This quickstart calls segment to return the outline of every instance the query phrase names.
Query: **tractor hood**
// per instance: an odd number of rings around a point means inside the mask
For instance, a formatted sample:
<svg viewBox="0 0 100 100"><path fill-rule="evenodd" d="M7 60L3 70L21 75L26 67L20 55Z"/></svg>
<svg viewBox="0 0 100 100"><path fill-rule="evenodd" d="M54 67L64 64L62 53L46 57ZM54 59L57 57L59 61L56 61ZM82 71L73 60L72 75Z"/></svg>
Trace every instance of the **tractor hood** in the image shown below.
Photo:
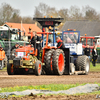
<svg viewBox="0 0 100 100"><path fill-rule="evenodd" d="M29 46L25 46L19 47L20 48L16 49L16 52L23 52L30 51L28 52L33 51L34 51L34 48L30 46L32 45L27 45Z"/></svg>

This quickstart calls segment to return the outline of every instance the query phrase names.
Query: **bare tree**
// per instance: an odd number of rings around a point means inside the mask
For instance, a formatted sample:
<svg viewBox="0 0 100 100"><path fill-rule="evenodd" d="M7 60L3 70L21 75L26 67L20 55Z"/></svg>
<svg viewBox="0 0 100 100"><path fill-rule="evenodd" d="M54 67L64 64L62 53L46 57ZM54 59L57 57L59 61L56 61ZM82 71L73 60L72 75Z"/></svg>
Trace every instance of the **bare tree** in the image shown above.
<svg viewBox="0 0 100 100"><path fill-rule="evenodd" d="M93 8L88 5L82 8L82 9L84 13L84 19L87 20L99 20L100 16L99 15L94 8Z"/></svg>
<svg viewBox="0 0 100 100"><path fill-rule="evenodd" d="M25 23L34 23L33 18L31 17L22 17L22 22Z"/></svg>
<svg viewBox="0 0 100 100"><path fill-rule="evenodd" d="M64 18L63 22L66 22L64 21L68 20L69 16L68 13L68 9L67 8L65 9L64 7L62 10L61 8L58 12L59 17Z"/></svg>
<svg viewBox="0 0 100 100"><path fill-rule="evenodd" d="M0 13L0 23L3 24L5 22L10 20L12 16L13 9L12 8L9 4L3 3L1 4Z"/></svg>
<svg viewBox="0 0 100 100"><path fill-rule="evenodd" d="M21 21L20 11L17 9L12 8L9 4L6 3L2 3L0 9L0 25L4 24L6 22L17 22L17 23Z"/></svg>
<svg viewBox="0 0 100 100"><path fill-rule="evenodd" d="M35 7L34 17L43 17L47 15L47 11L49 6L43 3L40 3L39 5Z"/></svg>
<svg viewBox="0 0 100 100"><path fill-rule="evenodd" d="M20 11L17 9L13 9L12 16L10 20L8 21L16 23L20 23L21 19L22 19L20 15Z"/></svg>
<svg viewBox="0 0 100 100"><path fill-rule="evenodd" d="M68 20L81 20L83 17L81 11L81 9L77 6L71 6L69 10L69 15L70 19Z"/></svg>
<svg viewBox="0 0 100 100"><path fill-rule="evenodd" d="M35 8L34 17L44 17L44 16L48 17L53 16L54 17L58 17L58 13L56 9L54 7L50 7L47 5L43 3L41 3L36 7Z"/></svg>
<svg viewBox="0 0 100 100"><path fill-rule="evenodd" d="M58 17L58 12L55 7L48 7L47 12L47 16L49 17L53 16L51 17Z"/></svg>

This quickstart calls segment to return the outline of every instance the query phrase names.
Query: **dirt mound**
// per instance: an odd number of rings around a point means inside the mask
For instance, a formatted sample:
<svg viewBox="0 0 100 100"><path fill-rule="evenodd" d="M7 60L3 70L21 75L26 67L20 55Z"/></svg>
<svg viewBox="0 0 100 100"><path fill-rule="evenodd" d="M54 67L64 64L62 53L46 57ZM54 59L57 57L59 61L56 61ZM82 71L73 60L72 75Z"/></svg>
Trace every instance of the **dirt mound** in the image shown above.
<svg viewBox="0 0 100 100"><path fill-rule="evenodd" d="M97 100L100 98L97 99L96 96L97 95L92 95L88 94L79 96L73 95L63 95L65 96L57 95L49 95L51 96L41 95L39 96L31 94L30 96L18 97L13 97L5 99L0 99L1 100Z"/></svg>

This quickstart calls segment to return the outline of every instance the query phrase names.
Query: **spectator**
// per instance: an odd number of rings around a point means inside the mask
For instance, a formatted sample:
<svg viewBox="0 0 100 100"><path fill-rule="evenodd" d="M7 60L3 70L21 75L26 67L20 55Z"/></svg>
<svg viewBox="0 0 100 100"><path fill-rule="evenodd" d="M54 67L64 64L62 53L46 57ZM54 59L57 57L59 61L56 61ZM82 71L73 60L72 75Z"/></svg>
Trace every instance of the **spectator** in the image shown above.
<svg viewBox="0 0 100 100"><path fill-rule="evenodd" d="M84 54L88 56L90 60L90 48L88 43L86 47L84 50Z"/></svg>
<svg viewBox="0 0 100 100"><path fill-rule="evenodd" d="M41 48L41 38L38 36L37 35L35 31L33 31L33 36L31 40L31 44L33 44L35 50L36 49L38 50L38 54L37 57L39 60L39 56Z"/></svg>
<svg viewBox="0 0 100 100"><path fill-rule="evenodd" d="M94 67L96 65L97 57L97 49L96 51L97 46L94 46L93 50L92 48L92 63Z"/></svg>
<svg viewBox="0 0 100 100"><path fill-rule="evenodd" d="M63 42L60 38L61 37L56 37L56 40L58 44L57 43L57 48L61 49L65 48L65 46Z"/></svg>
<svg viewBox="0 0 100 100"><path fill-rule="evenodd" d="M0 43L0 50L3 51L3 48Z"/></svg>

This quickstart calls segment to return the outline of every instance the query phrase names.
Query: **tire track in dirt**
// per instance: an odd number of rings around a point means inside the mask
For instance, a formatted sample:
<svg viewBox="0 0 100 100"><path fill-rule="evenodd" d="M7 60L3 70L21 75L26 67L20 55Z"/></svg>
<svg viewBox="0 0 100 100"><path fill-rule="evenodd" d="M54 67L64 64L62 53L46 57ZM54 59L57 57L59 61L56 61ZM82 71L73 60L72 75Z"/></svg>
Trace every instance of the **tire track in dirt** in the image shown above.
<svg viewBox="0 0 100 100"><path fill-rule="evenodd" d="M35 85L50 84L68 84L83 83L93 83L98 82L99 84L100 80L100 73L89 73L89 75L64 75L60 76L52 75L43 75L39 76L31 75L8 75L6 71L4 71L3 73L2 71L2 75L0 71L0 87L11 87L16 86L31 85Z"/></svg>

